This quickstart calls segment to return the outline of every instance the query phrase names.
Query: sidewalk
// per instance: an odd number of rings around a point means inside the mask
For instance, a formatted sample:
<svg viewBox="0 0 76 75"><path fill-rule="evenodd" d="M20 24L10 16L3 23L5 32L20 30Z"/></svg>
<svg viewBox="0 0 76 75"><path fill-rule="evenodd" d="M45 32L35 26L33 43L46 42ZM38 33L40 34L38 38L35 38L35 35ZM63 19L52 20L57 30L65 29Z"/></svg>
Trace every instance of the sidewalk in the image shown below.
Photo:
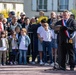
<svg viewBox="0 0 76 75"><path fill-rule="evenodd" d="M54 70L49 70L53 68L49 66L45 66L33 65L11 65L13 66L9 65L7 66L0 66L0 75L76 75L76 67L74 71L71 71L67 70L69 71L65 71L57 70L58 71ZM69 69L68 67L67 69Z"/></svg>

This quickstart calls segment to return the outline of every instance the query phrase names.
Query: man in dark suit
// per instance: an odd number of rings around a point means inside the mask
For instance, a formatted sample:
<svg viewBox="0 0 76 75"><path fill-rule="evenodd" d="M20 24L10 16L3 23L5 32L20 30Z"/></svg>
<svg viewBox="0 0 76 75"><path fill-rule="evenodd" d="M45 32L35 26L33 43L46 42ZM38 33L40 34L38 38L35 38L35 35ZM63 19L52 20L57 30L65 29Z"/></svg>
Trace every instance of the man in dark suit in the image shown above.
<svg viewBox="0 0 76 75"><path fill-rule="evenodd" d="M76 29L76 24L75 20L70 18L70 15L68 11L63 11L63 19L57 22L56 21L56 25L61 25L60 32L60 41L59 39L60 43L60 54L58 54L62 56L59 58L61 58L60 62L62 62L58 65L60 65L60 69L65 70L66 70L66 56L68 52L69 56L69 60L70 70L74 70L75 65L74 62L74 54L73 45L71 37L72 37L73 33Z"/></svg>

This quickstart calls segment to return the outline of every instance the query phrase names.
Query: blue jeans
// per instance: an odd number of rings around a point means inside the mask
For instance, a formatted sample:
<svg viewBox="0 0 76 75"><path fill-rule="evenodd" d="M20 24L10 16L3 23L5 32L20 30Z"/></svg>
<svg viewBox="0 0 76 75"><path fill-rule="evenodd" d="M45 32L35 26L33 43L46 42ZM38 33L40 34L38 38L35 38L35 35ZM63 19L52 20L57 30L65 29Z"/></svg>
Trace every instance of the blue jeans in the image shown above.
<svg viewBox="0 0 76 75"><path fill-rule="evenodd" d="M43 41L42 45L43 43L43 52L44 56L43 54L44 58L43 56L44 60L43 58L45 64L46 62L47 64L47 56L46 47L49 55L50 61L51 64L53 61L52 56L51 43L52 42L47 41Z"/></svg>
<svg viewBox="0 0 76 75"><path fill-rule="evenodd" d="M51 45L52 43L51 47L57 49L58 48L57 45L57 39L52 39Z"/></svg>
<svg viewBox="0 0 76 75"><path fill-rule="evenodd" d="M21 50L20 48L19 53L20 51L19 60L19 64L22 64L22 57L23 59L23 64L24 64L28 63L26 61L27 54L27 50Z"/></svg>

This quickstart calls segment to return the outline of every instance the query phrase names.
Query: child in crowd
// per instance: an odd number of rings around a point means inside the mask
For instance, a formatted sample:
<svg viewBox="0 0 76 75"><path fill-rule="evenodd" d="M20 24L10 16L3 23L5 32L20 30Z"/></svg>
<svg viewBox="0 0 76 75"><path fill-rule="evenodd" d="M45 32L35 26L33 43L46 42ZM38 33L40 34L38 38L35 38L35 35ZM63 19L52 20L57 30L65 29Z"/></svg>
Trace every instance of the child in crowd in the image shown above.
<svg viewBox="0 0 76 75"><path fill-rule="evenodd" d="M53 62L52 55L51 45L52 37L53 36L52 32L49 28L48 24L46 22L44 25L44 29L45 29L42 34L41 36L42 38L43 43L42 41L43 46L43 50L44 58L44 65L49 65L47 62L47 55L46 48L47 50L50 58L49 61L50 59L50 64L54 63ZM45 34L44 35L44 33L45 33Z"/></svg>
<svg viewBox="0 0 76 75"><path fill-rule="evenodd" d="M21 31L20 27L16 27L15 29L16 33L16 38L18 39L20 35L20 29Z"/></svg>
<svg viewBox="0 0 76 75"><path fill-rule="evenodd" d="M42 35L42 33L44 34L46 34L42 32L44 31L44 24L48 22L44 19L42 19L41 22L40 26L41 24L40 28L39 26L37 30L38 40L38 48L40 59L40 63L38 64L43 65L44 64L43 61L43 49L42 44L43 40L41 39L43 39L41 35Z"/></svg>
<svg viewBox="0 0 76 75"><path fill-rule="evenodd" d="M7 58L6 56L6 64L9 64L9 41L8 32L9 31L5 30L6 39L8 39L8 48L6 54Z"/></svg>
<svg viewBox="0 0 76 75"><path fill-rule="evenodd" d="M1 32L1 37L0 37L0 65L4 64L3 65L6 65L6 53L8 48L8 41L6 37L5 31L3 31ZM2 62L2 60L4 61ZM3 55L3 57L2 56ZM3 59L2 59L3 58Z"/></svg>
<svg viewBox="0 0 76 75"><path fill-rule="evenodd" d="M21 35L18 40L19 48L20 55L19 56L19 64L22 64L22 56L24 60L23 59L23 64L27 64L27 61L26 60L28 47L30 43L30 39L28 35L27 34L27 30L24 28L22 28L21 31Z"/></svg>
<svg viewBox="0 0 76 75"><path fill-rule="evenodd" d="M10 38L10 50L11 48L10 57L10 62L11 66L13 64L17 64L16 61L17 63L16 58L16 57L18 49L18 45L16 36L16 32L14 31L13 31Z"/></svg>

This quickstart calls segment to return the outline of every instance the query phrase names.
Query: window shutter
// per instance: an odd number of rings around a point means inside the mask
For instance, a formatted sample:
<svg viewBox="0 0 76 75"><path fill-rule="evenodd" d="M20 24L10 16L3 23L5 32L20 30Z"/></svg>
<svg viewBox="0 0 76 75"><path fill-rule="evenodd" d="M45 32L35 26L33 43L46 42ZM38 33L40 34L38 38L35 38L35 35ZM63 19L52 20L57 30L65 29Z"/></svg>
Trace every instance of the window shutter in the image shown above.
<svg viewBox="0 0 76 75"><path fill-rule="evenodd" d="M47 0L47 9L48 11L52 10L52 0Z"/></svg>
<svg viewBox="0 0 76 75"><path fill-rule="evenodd" d="M68 7L68 11L69 10L73 9L73 4L74 6L73 1L75 0L69 0L69 1L68 5L69 3Z"/></svg>
<svg viewBox="0 0 76 75"><path fill-rule="evenodd" d="M57 6L58 3L57 2L59 1L57 0L52 0L53 2L53 11L57 11L58 7L58 4Z"/></svg>
<svg viewBox="0 0 76 75"><path fill-rule="evenodd" d="M35 10L36 12L37 8L37 0L32 0L32 10Z"/></svg>

